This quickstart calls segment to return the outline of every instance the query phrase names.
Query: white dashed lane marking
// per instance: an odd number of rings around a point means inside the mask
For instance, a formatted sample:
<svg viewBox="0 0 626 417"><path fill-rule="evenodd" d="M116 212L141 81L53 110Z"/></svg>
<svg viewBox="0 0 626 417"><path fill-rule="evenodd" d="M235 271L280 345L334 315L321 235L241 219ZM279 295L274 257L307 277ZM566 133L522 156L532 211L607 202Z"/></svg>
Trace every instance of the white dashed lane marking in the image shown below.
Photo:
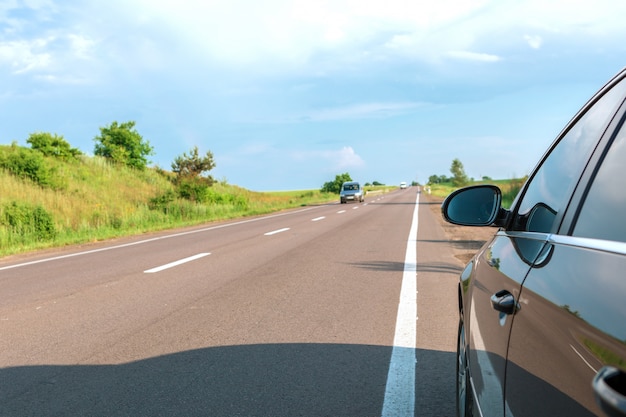
<svg viewBox="0 0 626 417"><path fill-rule="evenodd" d="M201 253L196 255L186 258L173 262L157 267L144 271L144 273L154 273L162 271L191 261L210 255L210 253Z"/></svg>
<svg viewBox="0 0 626 417"><path fill-rule="evenodd" d="M267 236L269 236L280 233L290 230L290 228L283 228L281 229L280 229L265 233L264 235Z"/></svg>

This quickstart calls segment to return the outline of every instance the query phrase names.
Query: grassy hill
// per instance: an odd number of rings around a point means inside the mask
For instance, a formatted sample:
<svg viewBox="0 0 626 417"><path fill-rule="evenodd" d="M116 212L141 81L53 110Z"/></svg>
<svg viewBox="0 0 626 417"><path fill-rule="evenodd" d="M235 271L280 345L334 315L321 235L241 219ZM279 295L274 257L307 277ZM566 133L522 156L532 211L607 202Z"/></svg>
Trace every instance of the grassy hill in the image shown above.
<svg viewBox="0 0 626 417"><path fill-rule="evenodd" d="M227 219L264 214L290 208L335 201L338 195L314 190L283 192L254 192L223 182L217 182L206 191L201 202L181 198L174 183L174 174L157 168L140 170L121 165L113 165L104 158L81 155L70 158L45 156L39 151L15 145L0 146L0 257L33 250L95 241ZM504 205L510 204L524 180L495 181L504 192ZM437 184L430 187L434 195L445 196L455 189L451 184ZM365 187L369 191L376 189L387 191L397 187Z"/></svg>
<svg viewBox="0 0 626 417"><path fill-rule="evenodd" d="M68 160L44 156L31 149L13 145L0 147L0 256L56 246L88 242L188 225L199 224L217 220L256 215L299 206L335 200L335 195L311 191L258 193L218 181L211 187L202 203L186 200L177 196L171 173L152 168L138 170L119 165L113 165L103 158L82 156L76 159Z"/></svg>

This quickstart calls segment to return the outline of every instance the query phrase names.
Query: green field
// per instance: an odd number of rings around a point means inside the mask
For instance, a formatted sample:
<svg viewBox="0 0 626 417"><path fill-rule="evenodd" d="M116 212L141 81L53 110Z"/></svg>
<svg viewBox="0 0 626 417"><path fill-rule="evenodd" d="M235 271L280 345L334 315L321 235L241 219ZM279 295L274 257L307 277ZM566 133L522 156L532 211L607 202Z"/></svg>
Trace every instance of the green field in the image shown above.
<svg viewBox="0 0 626 417"><path fill-rule="evenodd" d="M32 150L14 145L0 147L0 257L35 250L89 242L229 219L260 215L287 209L337 201L338 195L317 190L254 192L219 180L203 192L201 202L181 197L174 184L174 174L158 168L139 170L122 165L113 165L103 158L82 156L73 160L45 157ZM432 194L444 197L454 189L450 184L432 185ZM508 195L512 195L518 181L495 181ZM398 186L365 186L366 193L388 192Z"/></svg>
<svg viewBox="0 0 626 417"><path fill-rule="evenodd" d="M478 181L470 183L469 185L490 184L498 186L502 192L502 206L509 209L515 197L523 185L526 178L520 179L496 180L486 181ZM442 183L440 184L432 184L427 186L430 187L431 194L438 197L444 198L452 192L459 188L454 186L452 183Z"/></svg>
<svg viewBox="0 0 626 417"><path fill-rule="evenodd" d="M259 215L287 209L337 201L338 195L312 190L273 192L254 192L219 180L203 194L204 201L198 202L178 197L173 181L173 174L157 168L139 170L120 165L113 165L103 158L82 156L76 160L68 161L34 154L30 149L13 145L0 147L0 256L65 245L91 242L118 237L236 218ZM370 191L385 191L391 187L365 187Z"/></svg>

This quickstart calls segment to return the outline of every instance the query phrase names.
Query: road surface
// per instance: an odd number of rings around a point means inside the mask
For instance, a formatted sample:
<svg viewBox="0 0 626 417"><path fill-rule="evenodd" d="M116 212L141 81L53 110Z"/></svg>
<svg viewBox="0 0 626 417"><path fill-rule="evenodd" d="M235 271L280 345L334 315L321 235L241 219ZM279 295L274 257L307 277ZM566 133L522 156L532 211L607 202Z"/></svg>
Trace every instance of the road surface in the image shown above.
<svg viewBox="0 0 626 417"><path fill-rule="evenodd" d="M365 203L318 205L271 215L209 225L0 260L0 416L399 416L449 416L454 414L455 359L457 315L457 277L462 268L432 208L435 203L412 187L383 195L367 196Z"/></svg>

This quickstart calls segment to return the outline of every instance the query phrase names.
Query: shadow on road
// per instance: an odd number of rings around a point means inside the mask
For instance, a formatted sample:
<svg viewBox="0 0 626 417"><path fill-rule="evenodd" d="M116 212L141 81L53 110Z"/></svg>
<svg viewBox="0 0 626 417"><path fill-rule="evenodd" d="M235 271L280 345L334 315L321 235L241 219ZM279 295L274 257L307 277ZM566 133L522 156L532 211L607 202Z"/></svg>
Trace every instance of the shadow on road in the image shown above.
<svg viewBox="0 0 626 417"><path fill-rule="evenodd" d="M392 347L337 344L268 344L218 347L187 351L118 365L29 366L0 369L0 416L315 416L380 416ZM424 357L436 370L441 383L442 374L446 383L430 386L422 395L433 395L453 402L454 355L447 352L418 351L415 356Z"/></svg>
<svg viewBox="0 0 626 417"><path fill-rule="evenodd" d="M439 262L433 263L418 263L417 268L417 273L423 273L425 272L443 274L452 274L458 276L462 272L463 268L456 264L451 263Z"/></svg>
<svg viewBox="0 0 626 417"><path fill-rule="evenodd" d="M418 240L418 242L432 243L439 244L451 245L453 248L457 249L466 250L477 251L482 248L482 247L486 242L486 240Z"/></svg>
<svg viewBox="0 0 626 417"><path fill-rule="evenodd" d="M350 265L355 267L374 271L383 272L389 272L398 271L402 272L404 269L404 262L384 261L369 261L367 262L350 263Z"/></svg>
<svg viewBox="0 0 626 417"><path fill-rule="evenodd" d="M352 266L369 270L381 272L403 272L405 266L404 262L381 261L368 261L370 262L351 263ZM463 268L456 264L443 262L436 262L434 263L417 263L416 270L418 273L423 272L442 273L446 274L450 273L458 276L462 271Z"/></svg>

